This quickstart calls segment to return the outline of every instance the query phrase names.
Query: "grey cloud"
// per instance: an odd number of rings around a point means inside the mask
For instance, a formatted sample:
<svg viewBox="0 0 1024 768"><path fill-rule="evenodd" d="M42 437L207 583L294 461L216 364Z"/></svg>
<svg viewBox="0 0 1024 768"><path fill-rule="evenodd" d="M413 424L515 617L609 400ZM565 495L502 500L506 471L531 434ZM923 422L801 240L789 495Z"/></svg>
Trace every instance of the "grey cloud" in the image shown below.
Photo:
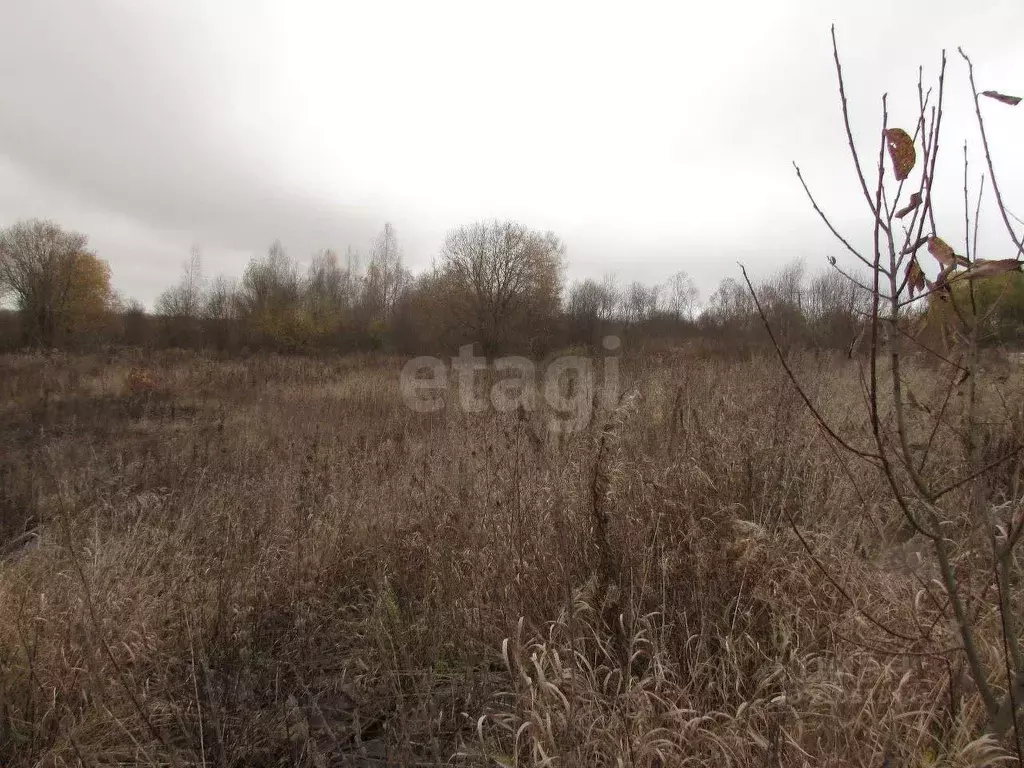
<svg viewBox="0 0 1024 768"><path fill-rule="evenodd" d="M113 265L119 287L148 301L175 276L191 241L209 248L211 268L239 274L246 256L279 236L300 259L320 247L364 247L387 218L396 222L412 267L425 268L447 228L462 223L418 210L402 188L369 202L313 188L277 151L283 124L268 68L276 41L273 25L249 23L271 4L233 0L219 2L131 3L112 0L36 0L0 6L0 185L0 226L16 215L45 215L87 231ZM706 293L742 259L758 270L799 255L811 262L837 250L805 200L789 163L799 160L820 199L843 229L863 233L864 217L840 122L827 28L834 17L845 56L855 133L869 145L875 143L880 92L889 88L894 119L905 121L912 112L917 63L934 69L939 47L950 48L949 133L940 171L950 181L963 173L956 153L965 136L976 142L956 44L970 49L987 86L1024 92L1024 58L1017 40L1024 16L1020 0L992 2L979 11L955 0L858 3L794 0L765 11L756 3L708 21L696 12L678 36L683 72L652 72L642 99L632 99L637 129L566 183L566 196L587 187L616 202L642 199L659 227L641 219L564 218L559 210L526 223L556 230L569 245L571 278L613 271L628 279L660 280L680 267L694 273ZM627 168L644 142L644 121L675 113L646 106L648 97L684 104L687 112L673 156L642 155L647 163L662 163L667 202L657 199L663 190L602 189L604 168ZM1010 172L1024 161L1017 113L1006 109L990 118L1007 196L1024 207L1024 179ZM416 142L417 123L444 121L444 106L393 104L404 123L389 127L389 140ZM554 72L569 88L589 70L584 61ZM959 221L959 182L940 201L943 212ZM390 61L385 83L398 82L417 61ZM515 87L515 69L505 69L501 83ZM527 124L535 142L545 138L536 121ZM344 104L345 112L360 120L360 104ZM476 126L451 126L471 138ZM352 77L373 77L372 63ZM433 49L428 40L417 47L420 56ZM601 105L611 115L620 104ZM530 93L517 94L528 106Z"/></svg>
<svg viewBox="0 0 1024 768"><path fill-rule="evenodd" d="M46 2L9 4L0 16L0 86L5 104L0 116L0 151L45 185L68 189L85 206L121 212L153 228L191 231L195 239L233 248L262 248L275 236L290 239L297 250L310 250L320 245L368 239L381 220L374 212L328 202L288 186L278 168L260 154L260 136L237 136L221 118L230 109L233 96L223 61L200 28L179 14L146 11L153 6L105 2L60 3Z"/></svg>

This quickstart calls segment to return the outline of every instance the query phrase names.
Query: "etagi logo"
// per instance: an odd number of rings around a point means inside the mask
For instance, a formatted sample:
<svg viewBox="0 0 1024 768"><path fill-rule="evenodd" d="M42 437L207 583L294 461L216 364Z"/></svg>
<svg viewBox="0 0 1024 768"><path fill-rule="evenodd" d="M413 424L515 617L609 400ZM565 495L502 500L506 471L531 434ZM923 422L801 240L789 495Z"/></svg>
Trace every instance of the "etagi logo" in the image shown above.
<svg viewBox="0 0 1024 768"><path fill-rule="evenodd" d="M544 402L552 411L551 430L570 432L584 428L589 424L596 395L604 407L613 407L618 399L620 386L618 352L622 343L616 335L603 338L602 347L609 354L600 358L597 367L593 357L582 355L561 355L548 362L538 377L538 366L527 357L505 356L491 360L473 355L473 344L461 346L457 357L452 357L450 367L440 358L429 356L415 357L403 367L400 380L401 395L408 408L419 413L437 412L449 406L451 382L449 371L453 372L457 391L454 406L464 413L482 413L492 408L497 412L534 411ZM498 379L491 386L489 392L478 384L477 374L493 369ZM600 392L595 377L595 367L601 371Z"/></svg>

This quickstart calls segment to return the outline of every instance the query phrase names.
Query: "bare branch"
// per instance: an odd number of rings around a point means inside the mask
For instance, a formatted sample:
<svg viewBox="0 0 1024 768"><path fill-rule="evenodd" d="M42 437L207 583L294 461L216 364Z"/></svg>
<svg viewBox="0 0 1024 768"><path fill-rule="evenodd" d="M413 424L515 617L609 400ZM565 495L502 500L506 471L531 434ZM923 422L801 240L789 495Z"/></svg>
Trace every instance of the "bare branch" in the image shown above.
<svg viewBox="0 0 1024 768"><path fill-rule="evenodd" d="M878 219L880 201L872 202L853 137L848 108L848 102L845 90L845 85L835 32L835 26L833 23L831 31L834 59L837 76L844 123L849 147L861 188L873 216Z"/></svg>
<svg viewBox="0 0 1024 768"><path fill-rule="evenodd" d="M985 125L980 106L979 93L976 87L972 62L962 48L958 48L959 53L968 65L969 80L974 101L975 112L982 140L987 165L999 211L1011 240L1017 248L1017 258L1024 256L1024 237L1018 236L1012 225L998 185L988 141Z"/></svg>
<svg viewBox="0 0 1024 768"><path fill-rule="evenodd" d="M807 407L824 431L838 444L850 453L874 462L879 460L881 456L857 448L851 445L838 435L832 427L828 424L809 398L790 367L778 343L767 317L750 281L744 265L740 264L741 271L760 318L767 332L781 364L790 380Z"/></svg>
<svg viewBox="0 0 1024 768"><path fill-rule="evenodd" d="M793 164L799 179L810 202L815 211L824 222L831 232L847 249L852 254L868 267L872 268L871 262L864 257L860 252L856 250L844 236L840 234L817 203L802 175L801 168L794 162Z"/></svg>
<svg viewBox="0 0 1024 768"><path fill-rule="evenodd" d="M931 499L935 501L968 483L984 475L1018 455L1024 446L1019 446L1001 457L991 462L965 477L954 482L935 492Z"/></svg>

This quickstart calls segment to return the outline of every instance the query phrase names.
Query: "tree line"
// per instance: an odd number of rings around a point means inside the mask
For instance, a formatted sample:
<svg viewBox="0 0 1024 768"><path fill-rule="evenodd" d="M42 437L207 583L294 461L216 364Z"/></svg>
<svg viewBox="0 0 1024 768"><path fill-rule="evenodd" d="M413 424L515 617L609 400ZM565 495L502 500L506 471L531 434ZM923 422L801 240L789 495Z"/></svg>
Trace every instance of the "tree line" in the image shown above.
<svg viewBox="0 0 1024 768"><path fill-rule="evenodd" d="M746 286L728 277L702 302L692 279L680 270L660 284L621 281L613 275L565 284L565 245L554 233L533 230L515 221L478 222L452 230L444 240L433 267L415 276L406 266L396 228L386 223L365 257L350 248L343 256L329 248L316 253L304 267L278 242L250 260L240 278L204 276L200 250L194 247L177 282L159 296L152 312L113 291L109 266L88 247L88 238L49 221L26 220L0 230L0 299L12 297L14 309L0 326L3 345L54 347L97 342L227 350L437 352L476 342L487 356L507 351L536 355L570 345L595 346L612 331L639 341L655 338L701 338L733 346L764 342L763 313L783 341L835 348L850 347L868 310L866 291L833 269L810 272L801 261L792 262L755 285L756 302ZM1024 325L1024 280L1010 274L982 300L989 338L1002 342L1018 337Z"/></svg>

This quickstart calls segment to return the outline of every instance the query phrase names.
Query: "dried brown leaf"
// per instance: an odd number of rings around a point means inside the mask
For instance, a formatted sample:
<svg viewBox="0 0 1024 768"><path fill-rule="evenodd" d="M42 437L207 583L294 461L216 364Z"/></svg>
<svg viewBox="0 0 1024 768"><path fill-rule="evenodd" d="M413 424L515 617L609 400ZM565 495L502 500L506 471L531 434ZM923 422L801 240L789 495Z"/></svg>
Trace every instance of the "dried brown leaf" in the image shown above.
<svg viewBox="0 0 1024 768"><path fill-rule="evenodd" d="M925 276L923 271L919 265L916 258L912 258L907 266L906 271L906 282L909 288L911 298L913 298L916 291L923 291L926 285Z"/></svg>
<svg viewBox="0 0 1024 768"><path fill-rule="evenodd" d="M928 240L928 251L939 263L945 269L951 269L957 266L968 266L970 262L965 258L954 253L953 248L940 238L936 236L931 236Z"/></svg>
<svg viewBox="0 0 1024 768"><path fill-rule="evenodd" d="M896 218L902 219L908 214L918 208L922 201L920 193L914 192L911 196L906 206L895 213Z"/></svg>
<svg viewBox="0 0 1024 768"><path fill-rule="evenodd" d="M989 90L982 92L982 95L1012 106L1016 106L1022 101L1021 97L1012 96Z"/></svg>
<svg viewBox="0 0 1024 768"><path fill-rule="evenodd" d="M892 128L885 131L888 151L893 164L896 180L903 181L908 177L916 162L916 152L913 141L909 134L902 129Z"/></svg>

